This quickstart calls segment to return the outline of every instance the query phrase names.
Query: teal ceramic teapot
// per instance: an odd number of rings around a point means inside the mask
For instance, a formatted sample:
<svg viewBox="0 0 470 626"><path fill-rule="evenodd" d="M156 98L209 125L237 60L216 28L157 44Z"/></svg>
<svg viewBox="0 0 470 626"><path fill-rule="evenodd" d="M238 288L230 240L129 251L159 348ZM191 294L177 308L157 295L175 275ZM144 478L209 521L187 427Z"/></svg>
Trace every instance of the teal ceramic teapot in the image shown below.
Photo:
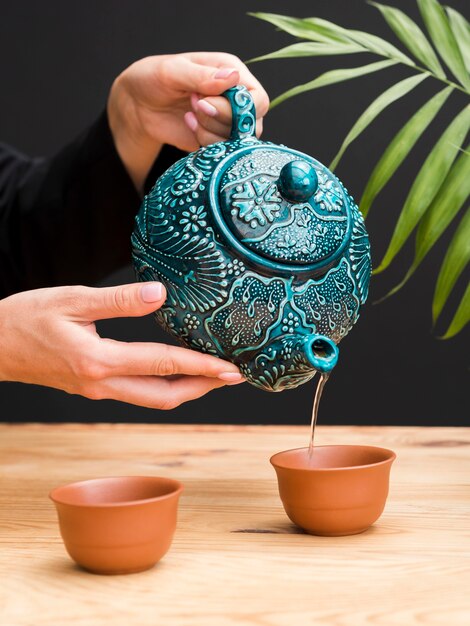
<svg viewBox="0 0 470 626"><path fill-rule="evenodd" d="M297 386L311 379L316 372L329 373L338 360L338 344L354 325L367 295L371 269L369 241L358 207L341 183L324 165L307 155L284 146L258 140L255 135L256 114L251 95L242 85L224 92L232 107L232 131L229 140L201 148L175 163L159 178L141 206L132 238L134 264L139 281L159 280L164 284L168 295L164 306L155 313L156 321L187 347L218 356L236 363L249 383L269 391L279 391Z"/></svg>

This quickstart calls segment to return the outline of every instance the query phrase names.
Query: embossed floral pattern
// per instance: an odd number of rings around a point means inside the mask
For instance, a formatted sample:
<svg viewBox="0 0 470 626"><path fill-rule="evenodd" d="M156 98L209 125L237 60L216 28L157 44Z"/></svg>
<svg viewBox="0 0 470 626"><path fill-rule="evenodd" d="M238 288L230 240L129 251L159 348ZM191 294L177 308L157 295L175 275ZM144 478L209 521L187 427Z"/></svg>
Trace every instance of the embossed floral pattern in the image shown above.
<svg viewBox="0 0 470 626"><path fill-rule="evenodd" d="M300 325L300 318L292 312L289 312L288 315L283 318L282 323L283 324L282 329L283 332L287 332L293 334Z"/></svg>
<svg viewBox="0 0 470 626"><path fill-rule="evenodd" d="M302 212L299 216L297 223L298 226L304 228L308 228L310 223L311 223L312 217L309 213L305 212Z"/></svg>
<svg viewBox="0 0 470 626"><path fill-rule="evenodd" d="M198 328L200 324L200 322L197 316L187 313L189 314L186 314L183 321L186 326L189 330L194 330Z"/></svg>
<svg viewBox="0 0 470 626"><path fill-rule="evenodd" d="M252 373L252 369L245 363L240 363L239 366L240 371L244 378L250 380Z"/></svg>
<svg viewBox="0 0 470 626"><path fill-rule="evenodd" d="M282 249L283 248L292 248L296 246L297 242L295 238L287 231L285 232L282 232L280 236L277 241L277 246Z"/></svg>
<svg viewBox="0 0 470 626"><path fill-rule="evenodd" d="M333 234L333 238L338 241L342 241L345 235L345 232L343 228L337 225L334 230Z"/></svg>
<svg viewBox="0 0 470 626"><path fill-rule="evenodd" d="M270 179L263 176L250 180L236 186L235 192L232 196L232 203L233 211L238 211L239 218L250 224L254 229L258 225L264 226L267 222L272 223L280 210L281 198L278 193L276 184Z"/></svg>
<svg viewBox="0 0 470 626"><path fill-rule="evenodd" d="M205 219L207 214L203 206L196 207L195 205L191 205L188 209L182 212L182 216L180 220L180 223L185 233L191 231L195 233L201 228L204 228L208 225Z"/></svg>
<svg viewBox="0 0 470 626"><path fill-rule="evenodd" d="M229 262L227 266L227 275L237 277L244 273L246 268L245 267L244 263L238 259L234 259L234 260Z"/></svg>
<svg viewBox="0 0 470 626"><path fill-rule="evenodd" d="M290 360L292 357L292 344L290 343L285 343L280 353L280 356L281 360Z"/></svg>
<svg viewBox="0 0 470 626"><path fill-rule="evenodd" d="M167 332L171 334L175 332L175 323L174 319L175 311L173 308L169 307L170 308L164 308L160 309L155 312L155 318Z"/></svg>
<svg viewBox="0 0 470 626"><path fill-rule="evenodd" d="M319 183L317 192L314 196L315 202L325 211L330 212L341 212L343 205L342 194L339 186L326 172L318 171L317 172Z"/></svg>
<svg viewBox="0 0 470 626"><path fill-rule="evenodd" d="M314 237L312 238L308 238L306 239L304 244L301 249L302 253L306 255L311 255L315 252L317 247L316 242Z"/></svg>
<svg viewBox="0 0 470 626"><path fill-rule="evenodd" d="M201 352L205 353L214 354L218 354L213 345L210 341L205 341L201 338L191 340L191 346Z"/></svg>

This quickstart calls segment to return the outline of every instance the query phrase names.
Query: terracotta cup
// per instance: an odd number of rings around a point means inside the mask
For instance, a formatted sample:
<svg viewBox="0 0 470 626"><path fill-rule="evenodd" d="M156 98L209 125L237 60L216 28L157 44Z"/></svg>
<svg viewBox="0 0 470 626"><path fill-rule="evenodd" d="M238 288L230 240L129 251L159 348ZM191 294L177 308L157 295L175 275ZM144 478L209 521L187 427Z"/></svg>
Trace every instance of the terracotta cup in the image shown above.
<svg viewBox="0 0 470 626"><path fill-rule="evenodd" d="M371 526L382 514L388 493L390 468L396 456L393 451L378 447L354 445L315 446L310 458L308 448L294 449L277 453L270 460L277 474L280 496L287 515L296 524L312 535L337 536L361 533Z"/></svg>
<svg viewBox="0 0 470 626"><path fill-rule="evenodd" d="M152 567L164 556L170 547L176 526L178 501L183 488L182 484L173 479L158 477L129 476L103 478L78 482L56 488L49 495L57 508L60 530L67 551L74 561L91 572L102 574L124 574L143 571Z"/></svg>

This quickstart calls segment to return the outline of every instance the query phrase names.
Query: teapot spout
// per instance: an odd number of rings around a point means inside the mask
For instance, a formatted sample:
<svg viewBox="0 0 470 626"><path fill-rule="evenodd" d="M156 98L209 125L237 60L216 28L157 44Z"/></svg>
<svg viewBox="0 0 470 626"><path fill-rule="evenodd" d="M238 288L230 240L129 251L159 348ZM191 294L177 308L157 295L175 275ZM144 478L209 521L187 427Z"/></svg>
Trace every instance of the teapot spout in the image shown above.
<svg viewBox="0 0 470 626"><path fill-rule="evenodd" d="M329 374L336 365L338 360L339 350L335 343L330 339L323 335L312 335L304 345L305 355L307 359L316 370L323 374Z"/></svg>
<svg viewBox="0 0 470 626"><path fill-rule="evenodd" d="M338 359L339 351L335 343L326 336L316 334L299 336L283 336L275 338L264 347L263 351L256 353L252 359L237 363L245 377L254 385L262 389L275 392L294 388L312 379L316 373L329 374L336 364Z"/></svg>

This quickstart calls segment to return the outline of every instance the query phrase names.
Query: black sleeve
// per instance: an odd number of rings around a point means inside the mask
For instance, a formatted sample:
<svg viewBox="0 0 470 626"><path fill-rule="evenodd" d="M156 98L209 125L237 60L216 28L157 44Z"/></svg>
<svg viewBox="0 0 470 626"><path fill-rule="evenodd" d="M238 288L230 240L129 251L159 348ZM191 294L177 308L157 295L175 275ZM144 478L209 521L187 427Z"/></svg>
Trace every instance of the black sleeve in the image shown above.
<svg viewBox="0 0 470 626"><path fill-rule="evenodd" d="M116 151L105 112L95 124L51 159L30 159L4 144L0 144L0 298L22 290L69 284L93 284L103 279L113 271L131 263L130 236L134 223L134 217L140 205L140 199ZM147 179L145 186L146 192L159 175L185 154L175 148L164 146Z"/></svg>

